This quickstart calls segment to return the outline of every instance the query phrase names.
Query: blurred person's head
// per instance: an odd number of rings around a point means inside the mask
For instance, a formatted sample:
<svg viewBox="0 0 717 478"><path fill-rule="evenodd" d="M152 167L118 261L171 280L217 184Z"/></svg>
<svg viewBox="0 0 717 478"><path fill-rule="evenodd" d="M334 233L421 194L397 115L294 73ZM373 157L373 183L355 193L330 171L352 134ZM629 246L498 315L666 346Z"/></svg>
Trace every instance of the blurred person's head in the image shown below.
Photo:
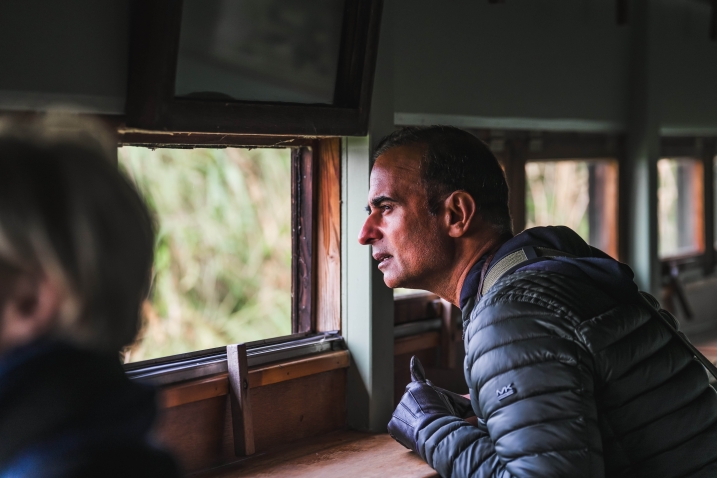
<svg viewBox="0 0 717 478"><path fill-rule="evenodd" d="M28 125L0 124L0 354L43 337L67 341L84 348L113 353L132 342L140 327L139 310L149 290L153 258L154 230L148 210L132 184L119 172L116 162L116 146L97 125L66 120L48 119Z"/></svg>
<svg viewBox="0 0 717 478"><path fill-rule="evenodd" d="M360 233L359 243L373 246L373 255L384 275L384 281L390 287L404 287L430 290L444 297L453 298L455 285L485 247L513 234L508 206L508 189L504 174L496 158L485 143L466 131L446 126L402 128L384 138L379 144L373 156L369 196L369 215Z"/></svg>

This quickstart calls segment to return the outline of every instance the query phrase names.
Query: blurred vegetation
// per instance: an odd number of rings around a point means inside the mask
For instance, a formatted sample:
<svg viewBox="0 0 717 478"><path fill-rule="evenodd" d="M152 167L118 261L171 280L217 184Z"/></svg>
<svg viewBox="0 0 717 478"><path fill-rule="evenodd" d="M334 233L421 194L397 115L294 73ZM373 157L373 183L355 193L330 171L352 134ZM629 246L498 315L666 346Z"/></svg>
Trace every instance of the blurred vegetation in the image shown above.
<svg viewBox="0 0 717 478"><path fill-rule="evenodd" d="M569 227L579 234L584 240L589 241L589 226L588 215L589 193L589 178L588 163L584 161L558 161L554 162L530 162L526 164L526 227L554 225L564 225Z"/></svg>
<svg viewBox="0 0 717 478"><path fill-rule="evenodd" d="M154 215L158 225L154 277L151 295L143 308L143 327L137 342L126 352L125 361L130 362L283 335L291 334L291 180L290 151L286 149L150 149L138 147L121 147L119 151L120 166L137 185Z"/></svg>
<svg viewBox="0 0 717 478"><path fill-rule="evenodd" d="M658 252L660 257L666 257L697 252L701 250L703 245L700 239L702 232L700 215L702 207L701 201L702 189L702 167L698 160L687 158L672 159L664 158L659 160L657 164L658 174L658 225L659 229Z"/></svg>

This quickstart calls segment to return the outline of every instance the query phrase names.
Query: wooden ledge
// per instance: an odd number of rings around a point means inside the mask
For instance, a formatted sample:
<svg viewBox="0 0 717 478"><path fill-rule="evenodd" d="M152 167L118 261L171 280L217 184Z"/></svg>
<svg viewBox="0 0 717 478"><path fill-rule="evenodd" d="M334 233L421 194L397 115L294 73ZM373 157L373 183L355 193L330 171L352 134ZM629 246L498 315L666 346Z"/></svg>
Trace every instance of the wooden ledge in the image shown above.
<svg viewBox="0 0 717 478"><path fill-rule="evenodd" d="M399 355L413 353L422 350L438 347L440 343L441 336L439 331L431 331L396 339L394 343L394 355Z"/></svg>
<svg viewBox="0 0 717 478"><path fill-rule="evenodd" d="M318 478L376 478L380 477L405 478L431 478L438 477L437 473L433 470L415 454L396 442L388 434L371 434L345 430L324 435L285 446L264 454L257 455L223 467L193 475L198 478L273 477Z"/></svg>
<svg viewBox="0 0 717 478"><path fill-rule="evenodd" d="M255 388L341 368L347 368L349 364L349 352L344 350L315 355L291 361L257 367L249 370L249 388ZM159 394L160 408L169 408L228 394L228 373L220 374L163 388Z"/></svg>

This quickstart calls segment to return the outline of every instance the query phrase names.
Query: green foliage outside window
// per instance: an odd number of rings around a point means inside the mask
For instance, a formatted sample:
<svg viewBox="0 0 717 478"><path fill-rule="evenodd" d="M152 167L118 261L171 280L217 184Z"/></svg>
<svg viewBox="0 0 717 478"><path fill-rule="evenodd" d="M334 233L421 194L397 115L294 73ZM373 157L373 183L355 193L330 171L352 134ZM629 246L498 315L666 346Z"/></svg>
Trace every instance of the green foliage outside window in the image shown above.
<svg viewBox="0 0 717 478"><path fill-rule="evenodd" d="M151 295L142 310L143 327L138 340L126 353L125 362L136 361L237 343L291 334L291 180L290 151L286 149L151 149L136 147L123 147L119 149L120 166L137 185L155 217L158 226L154 276Z"/></svg>
<svg viewBox="0 0 717 478"><path fill-rule="evenodd" d="M565 225L577 232L583 238L589 242L588 204L590 200L589 193L589 180L588 163L583 161L559 161L555 162L531 162L526 164L526 227L557 225Z"/></svg>

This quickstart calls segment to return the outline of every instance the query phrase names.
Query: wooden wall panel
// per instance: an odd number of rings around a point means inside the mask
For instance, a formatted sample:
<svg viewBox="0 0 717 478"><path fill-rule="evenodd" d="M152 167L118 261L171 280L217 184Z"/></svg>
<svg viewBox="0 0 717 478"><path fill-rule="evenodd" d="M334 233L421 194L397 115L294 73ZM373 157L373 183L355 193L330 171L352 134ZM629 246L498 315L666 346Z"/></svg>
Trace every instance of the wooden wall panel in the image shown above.
<svg viewBox="0 0 717 478"><path fill-rule="evenodd" d="M345 394L346 386L346 370L342 369L314 375L300 379L279 383L251 390L254 418L255 442L257 451L264 451L273 446L328 432L345 426L346 402Z"/></svg>
<svg viewBox="0 0 717 478"><path fill-rule="evenodd" d="M339 330L341 323L340 317L341 305L341 262L340 257L341 253L340 180L340 139L334 138L321 141L319 145L319 169L317 244L317 282L316 315L316 332Z"/></svg>
<svg viewBox="0 0 717 478"><path fill-rule="evenodd" d="M217 465L227 460L227 453L224 452L227 433L231 438L231 419L228 395L226 395L162 410L156 429L156 435L161 445L165 447L175 455L185 471L193 471ZM232 439L230 453L233 458L233 441Z"/></svg>
<svg viewBox="0 0 717 478"><path fill-rule="evenodd" d="M398 325L410 322L414 322L434 318L441 317L443 311L440 299L436 294L429 293L423 294L413 294L401 296L397 296L394 300L394 325Z"/></svg>
<svg viewBox="0 0 717 478"><path fill-rule="evenodd" d="M344 368L263 386L252 389L252 415L254 426L256 452L260 453L272 447L343 428L346 422L346 369ZM155 432L158 442L175 454L186 472L202 470L239 460L234 454L231 414L228 394L162 410Z"/></svg>

